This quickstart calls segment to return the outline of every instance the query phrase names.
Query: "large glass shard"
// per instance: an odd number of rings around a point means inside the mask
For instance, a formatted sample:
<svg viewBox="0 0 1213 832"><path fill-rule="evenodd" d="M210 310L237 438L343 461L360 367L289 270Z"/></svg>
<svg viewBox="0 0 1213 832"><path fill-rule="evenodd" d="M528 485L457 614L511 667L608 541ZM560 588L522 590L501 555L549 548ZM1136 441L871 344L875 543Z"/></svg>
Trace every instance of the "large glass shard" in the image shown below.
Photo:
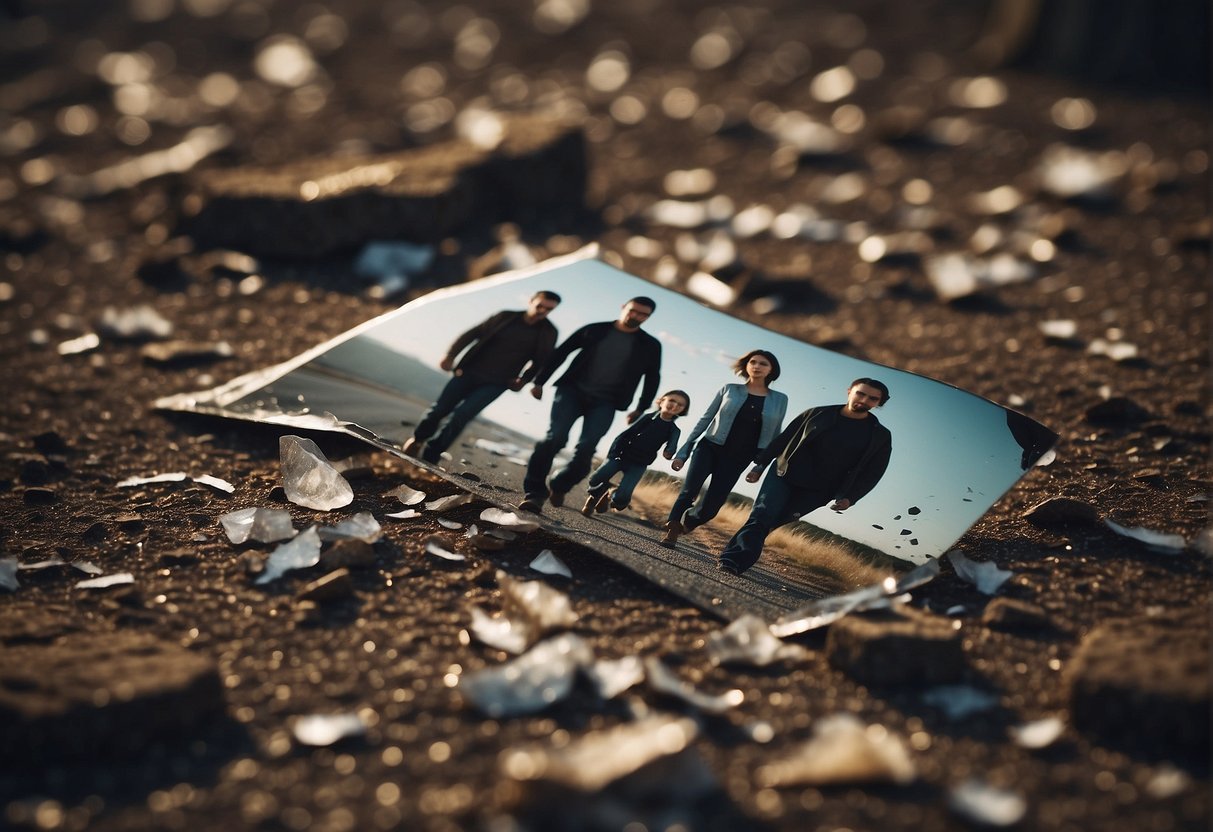
<svg viewBox="0 0 1213 832"><path fill-rule="evenodd" d="M886 782L904 784L915 780L916 769L902 740L880 725L865 725L852 714L839 713L824 718L815 725L813 736L789 756L763 766L757 772L758 783L764 787Z"/></svg>
<svg viewBox="0 0 1213 832"><path fill-rule="evenodd" d="M578 616L572 608L571 600L567 595L540 581L519 581L498 570L497 577L502 592L505 613L513 618L525 621L529 627L532 641L550 632L573 626L578 620Z"/></svg>
<svg viewBox="0 0 1213 832"><path fill-rule="evenodd" d="M826 626L852 612L871 608L883 600L897 589L897 581L892 578L887 578L880 583L845 594L812 601L801 608L779 618L769 626L773 635L780 638L813 630Z"/></svg>
<svg viewBox="0 0 1213 832"><path fill-rule="evenodd" d="M413 506L426 500L426 496L425 492L413 489L406 485L402 485L386 493L385 496L395 496L405 507Z"/></svg>
<svg viewBox="0 0 1213 832"><path fill-rule="evenodd" d="M472 705L488 715L497 718L537 712L566 697L572 689L578 668L590 665L594 659L592 649L580 636L567 633L540 643L518 658L499 666L467 674L460 680L459 689Z"/></svg>
<svg viewBox="0 0 1213 832"><path fill-rule="evenodd" d="M263 585L277 579L288 571L315 566L319 561L321 543L316 526L312 526L290 541L280 546L271 553L266 563L264 572L256 579L255 584Z"/></svg>
<svg viewBox="0 0 1213 832"><path fill-rule="evenodd" d="M602 698L607 700L612 699L644 680L645 673L643 660L637 656L627 656L619 660L601 659L583 671Z"/></svg>
<svg viewBox="0 0 1213 832"><path fill-rule="evenodd" d="M498 526L506 527L518 532L529 532L539 529L539 523L535 520L522 517L518 513L494 508L488 508L481 512L480 519Z"/></svg>
<svg viewBox="0 0 1213 832"><path fill-rule="evenodd" d="M318 532L321 541L330 541L348 539L356 539L372 544L379 540L382 535L382 527L370 512L362 511L334 526L321 527Z"/></svg>
<svg viewBox="0 0 1213 832"><path fill-rule="evenodd" d="M292 435L280 437L280 453L284 488L288 500L298 505L322 511L327 511L347 505L353 500L353 491L349 484L329 462L321 450L312 440Z"/></svg>
<svg viewBox="0 0 1213 832"><path fill-rule="evenodd" d="M478 606L473 605L469 608L473 619L469 630L481 642L491 647L516 655L522 654L530 644L530 626L525 622L519 622L505 615L494 618Z"/></svg>
<svg viewBox="0 0 1213 832"><path fill-rule="evenodd" d="M707 650L713 664L739 663L762 667L778 661L804 659L809 651L798 645L786 644L772 634L767 624L756 616L746 615L733 622L724 629L708 635Z"/></svg>
<svg viewBox="0 0 1213 832"><path fill-rule="evenodd" d="M237 510L221 516L220 521L230 541L234 544L240 544L250 540L267 543L288 539L295 536L296 532L289 512L283 509L251 507Z"/></svg>

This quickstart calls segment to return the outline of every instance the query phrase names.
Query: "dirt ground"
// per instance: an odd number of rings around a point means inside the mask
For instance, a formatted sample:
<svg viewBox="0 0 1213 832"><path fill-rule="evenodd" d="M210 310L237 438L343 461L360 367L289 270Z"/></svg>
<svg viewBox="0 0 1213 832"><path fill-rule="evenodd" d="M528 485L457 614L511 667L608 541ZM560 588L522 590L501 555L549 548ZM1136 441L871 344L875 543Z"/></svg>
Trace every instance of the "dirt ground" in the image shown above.
<svg viewBox="0 0 1213 832"><path fill-rule="evenodd" d="M968 48L981 39L983 3L769 2L711 7L687 0L392 2L267 3L256 0L137 0L108 4L30 1L3 4L0 31L0 379L0 560L91 562L105 575L130 571L134 583L99 590L75 587L86 575L68 566L18 571L19 590L0 593L0 826L23 829L612 829L949 830L982 826L954 804L958 787L975 778L1023 801L1004 821L1028 830L1193 830L1209 828L1209 379L1209 100L1166 75L1120 79L987 66ZM678 230L655 223L644 210L685 187L670 173L705 168L715 179L682 198L725 195L734 208L811 206L833 224L818 237L734 233L741 264L717 270L738 291L731 313L827 348L931 376L1023 411L1061 434L1055 462L1033 470L960 541L965 554L1014 573L997 595L1036 610L1036 627L1012 626L950 568L914 594L913 607L959 623L966 684L995 695L995 708L951 718L914 683L865 684L834 664L822 631L800 638L808 657L763 668L712 666L704 648L721 623L595 554L552 537L446 564L423 552L436 522L393 526L332 598L300 595L319 568L259 587L248 570L272 545L228 543L216 518L244 505L288 508L298 528L332 519L282 499L275 428L153 411L157 396L200 389L288 358L433 287L465 279L499 259L498 239L512 229L541 257L596 240L629 271L658 280L671 260L677 287L697 268ZM195 126L227 125L227 142L197 172L385 152L450 140L454 114L472 107L560 113L583 130L589 159L585 209L552 210L508 230L471 221L443 235L438 260L403 296L380 299L352 274L353 251L246 261L189 250L189 215L198 198L189 173L151 177L148 153L176 145ZM655 656L708 693L741 689L742 704L715 717L641 687L608 702L580 684L569 697L534 715L490 719L468 705L459 680L507 656L466 637L470 604L501 609L498 569L522 578L538 548L552 548L575 576L551 581L570 595L581 634L599 657ZM693 769L646 769L639 784L585 795L520 783L501 766L509 751L535 743L558 748L649 711L694 715ZM801 745L823 718L842 711L907 742L913 781L770 786L756 772ZM232 356L157 362L103 328L102 310L150 304L182 340L230 343ZM932 254L1007 255L1032 278L944 302L929 282ZM400 510L384 493L403 483L440 497L456 487L387 454L372 454L351 479L356 498L340 515ZM357 713L366 733L323 747L303 745L292 731L300 716ZM772 140L783 112L802 112L834 130L831 150ZM1065 720L1060 738L1038 750L1014 742L1011 728L1054 715ZM1184 551L1162 551L1113 533L1096 518L1184 537ZM170 471L219 477L236 486L233 495L190 480L120 489L122 479ZM1047 172L1058 144L1086 153L1056 180ZM357 442L316 437L334 460L367 452ZM130 181L86 175L143 156ZM1051 519L1028 516L1033 505L1057 496L1072 500ZM447 515L469 523L484 506L473 502ZM1040 328L1056 320L1073 322L1072 333ZM62 346L97 331L96 345Z"/></svg>

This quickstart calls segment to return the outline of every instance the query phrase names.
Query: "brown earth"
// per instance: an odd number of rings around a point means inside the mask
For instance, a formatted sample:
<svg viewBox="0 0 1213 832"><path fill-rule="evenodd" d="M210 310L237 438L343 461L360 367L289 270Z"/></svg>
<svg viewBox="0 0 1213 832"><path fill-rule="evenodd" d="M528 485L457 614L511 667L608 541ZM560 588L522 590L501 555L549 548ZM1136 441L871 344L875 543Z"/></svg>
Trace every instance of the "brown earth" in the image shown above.
<svg viewBox="0 0 1213 832"><path fill-rule="evenodd" d="M133 0L125 4L8 2L0 42L0 248L0 326L1 559L91 561L105 573L132 572L133 584L89 591L71 566L19 572L20 589L0 596L0 699L4 704L1 825L37 829L420 829L617 828L929 830L968 828L948 794L972 776L1025 798L1024 829L1208 829L1209 602L1208 457L1209 104L1203 96L1164 83L1115 86L1005 67L992 73L1003 85L963 82L988 70L966 47L978 40L981 4L766 2L715 8L681 0L617 0L558 35L549 12L579 4L509 2L280 4ZM656 656L710 693L738 687L745 701L725 716L704 716L690 748L707 789L677 765L651 772L649 787L543 804L499 769L502 752L533 742L562 745L651 709L682 710L648 690L605 703L586 689L534 716L488 719L465 705L457 680L506 656L464 638L469 604L500 609L497 568L522 577L534 552L509 549L442 564L422 551L436 523L390 526L370 565L349 553L349 580L299 599L318 569L256 587L247 569L270 546L228 544L216 517L246 504L287 507L299 528L326 518L281 501L275 429L153 412L155 397L206 387L288 358L392 307L350 276L351 251L257 263L183 250L197 195L189 177L170 175L83 197L75 178L180 141L193 125L228 124L232 142L197 166L206 171L401 151L451 138L450 114L477 102L503 110L558 109L580 127L588 143L588 210L566 207L527 217L525 194L515 194L522 239L545 255L596 240L637 275L659 271L631 237L648 236L670 254L678 232L643 219L669 171L707 167L735 206L813 204L828 218L868 223L870 233L928 230L883 259L851 240L741 239L734 314L831 349L931 376L1020 409L1061 433L1057 462L1034 470L960 541L967 555L1015 573L1000 595L1040 611L983 615L989 602L950 569L913 595L916 608L960 621L966 681L997 696L997 708L951 720L912 684L864 685L829 661L822 633L801 638L810 658L762 669L711 666L703 645L721 623L589 551L541 537L571 568L576 627L601 657ZM753 773L809 737L817 720L842 710L907 739L917 776L909 785L764 786ZM151 304L184 340L230 342L232 358L157 364L135 342L104 336L96 349L62 355L56 345L96 330L102 308ZM1035 253L1039 277L947 303L937 300L923 271L927 251L970 251L989 238L1005 251ZM1107 195L1069 200L1041 191L1033 172L1053 142L1105 153L1119 173ZM441 242L439 258L410 296L486 268L503 215L483 204ZM399 459L375 454L354 482L354 510L397 510L383 493L402 483L440 495L456 489ZM1083 518L1028 522L1029 508L1062 495L1124 525L1181 534L1192 546L1162 554ZM845 131L843 152L796 154L761 132L781 110L802 110ZM293 88L257 78L253 59L273 34L300 37L323 69ZM314 750L291 739L299 715L359 712L367 735ZM34 684L95 687L46 695L74 705L46 742L14 741L44 709L28 695ZM1010 728L1054 714L1067 722L1057 742L1034 751L1009 740ZM119 489L122 478L178 470L230 480L235 496L190 481ZM816 74L846 63L858 78L856 91L828 104L810 85ZM602 50L627 53L631 77L615 92L586 70ZM984 214L972 196L1014 184L1026 203L1010 213ZM185 650L198 658L198 688L147 659ZM1136 344L1137 357L1119 362L1088 348L1098 339ZM1073 319L1074 337L1046 337L1039 322ZM331 458L363 452L359 445L320 436ZM223 681L221 715L215 708L208 667ZM133 728L131 702L143 702L150 719ZM468 522L484 507L476 502L450 514ZM109 636L108 651L79 649Z"/></svg>

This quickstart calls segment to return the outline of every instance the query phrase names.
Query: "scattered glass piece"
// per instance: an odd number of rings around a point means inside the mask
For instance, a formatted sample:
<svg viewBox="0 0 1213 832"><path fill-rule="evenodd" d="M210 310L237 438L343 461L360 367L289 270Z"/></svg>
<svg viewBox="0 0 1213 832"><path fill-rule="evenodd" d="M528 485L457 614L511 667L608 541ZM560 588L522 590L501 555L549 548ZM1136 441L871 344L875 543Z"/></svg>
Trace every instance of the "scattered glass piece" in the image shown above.
<svg viewBox="0 0 1213 832"><path fill-rule="evenodd" d="M645 657L644 662L647 682L654 691L677 698L705 712L713 714L721 714L744 702L744 693L738 689L731 689L722 694L714 696L700 692L690 683L678 677L656 657Z"/></svg>
<svg viewBox="0 0 1213 832"><path fill-rule="evenodd" d="M440 538L435 537L431 537L426 540L425 549L427 553L449 561L466 561L466 556L462 554L454 552L446 548Z"/></svg>
<svg viewBox="0 0 1213 832"><path fill-rule="evenodd" d="M463 524L457 521L449 520L440 517L437 522L444 528L451 530L458 530L463 528Z"/></svg>
<svg viewBox="0 0 1213 832"><path fill-rule="evenodd" d="M140 485L167 482L180 482L189 478L187 474L183 472L173 472L143 477L131 477L117 483L115 487L120 488L134 487Z"/></svg>
<svg viewBox="0 0 1213 832"><path fill-rule="evenodd" d="M5 558L0 560L0 588L10 591L16 591L20 588L20 584L17 578L17 572L19 567L17 558Z"/></svg>
<svg viewBox="0 0 1213 832"><path fill-rule="evenodd" d="M250 540L267 543L288 539L295 536L296 532L289 512L284 509L252 507L238 510L222 515L219 520L232 544L240 544Z"/></svg>
<svg viewBox="0 0 1213 832"><path fill-rule="evenodd" d="M983 594L994 595L1004 583L1012 577L1013 571L1002 569L992 562L976 562L969 559L957 548L946 553L958 576L963 580L974 585Z"/></svg>
<svg viewBox="0 0 1213 832"><path fill-rule="evenodd" d="M1104 201L1113 198L1115 186L1128 170L1124 154L1114 151L1104 153L1094 152L1055 143L1046 149L1036 170L1041 189L1063 199L1079 198Z"/></svg>
<svg viewBox="0 0 1213 832"><path fill-rule="evenodd" d="M610 700L643 681L645 677L643 660L637 656L628 656L617 660L601 659L584 669L585 674L603 700Z"/></svg>
<svg viewBox="0 0 1213 832"><path fill-rule="evenodd" d="M579 635L567 633L540 643L518 658L504 664L461 676L458 688L471 704L491 717L498 718L537 712L564 698L571 692L578 668L589 666L594 660L592 649Z"/></svg>
<svg viewBox="0 0 1213 832"><path fill-rule="evenodd" d="M234 350L227 341L207 342L197 342L185 340L175 340L145 344L140 349L140 356L157 364L170 364L174 362L194 361L202 359L218 359L229 358L234 355Z"/></svg>
<svg viewBox="0 0 1213 832"><path fill-rule="evenodd" d="M540 581L518 581L499 569L496 576L502 591L505 613L526 621L530 628L533 640L555 630L573 626L578 620L578 616L572 608L571 600L567 595Z"/></svg>
<svg viewBox="0 0 1213 832"><path fill-rule="evenodd" d="M810 654L800 645L786 644L772 634L767 624L756 616L747 614L734 621L722 630L709 634L707 642L708 655L714 665L738 663L764 667L778 661L803 659Z"/></svg>
<svg viewBox="0 0 1213 832"><path fill-rule="evenodd" d="M255 585L263 585L277 579L288 571L310 567L318 564L321 545L317 527L313 525L273 551L266 562L264 571L255 581Z"/></svg>
<svg viewBox="0 0 1213 832"><path fill-rule="evenodd" d="M1026 800L1018 794L1009 790L997 788L976 779L970 779L951 790L949 798L949 806L956 812L969 820L990 826L1005 827L1016 824L1025 816L1027 809Z"/></svg>
<svg viewBox="0 0 1213 832"><path fill-rule="evenodd" d="M421 516L420 512L413 509L406 509L399 512L386 514L386 517L394 519L413 519Z"/></svg>
<svg viewBox="0 0 1213 832"><path fill-rule="evenodd" d="M972 714L990 710L999 704L1000 698L996 695L969 685L946 685L933 687L922 694L922 699L924 703L938 708L944 712L949 719L962 719Z"/></svg>
<svg viewBox="0 0 1213 832"><path fill-rule="evenodd" d="M135 580L133 574L128 572L123 572L94 578L82 580L75 585L77 589L94 589L107 588L113 586L132 584Z"/></svg>
<svg viewBox="0 0 1213 832"><path fill-rule="evenodd" d="M1159 765L1145 786L1145 791L1152 797L1162 800L1175 796L1188 789L1193 784L1193 778L1181 769L1164 762Z"/></svg>
<svg viewBox="0 0 1213 832"><path fill-rule="evenodd" d="M1163 533L1142 527L1126 527L1109 520L1104 520L1105 524L1113 531L1122 536L1142 542L1152 549L1163 552L1177 554L1182 552L1188 545L1183 535Z"/></svg>
<svg viewBox="0 0 1213 832"><path fill-rule="evenodd" d="M905 784L913 781L917 775L916 769L902 740L880 725L864 725L854 714L838 713L823 718L816 723L813 736L786 758L761 766L757 772L758 783L764 787L886 782Z"/></svg>
<svg viewBox="0 0 1213 832"><path fill-rule="evenodd" d="M416 505L425 501L427 496L424 492L413 489L406 485L402 485L388 492L384 496L395 496L405 507Z"/></svg>
<svg viewBox="0 0 1213 832"><path fill-rule="evenodd" d="M718 307L727 307L734 303L737 298L737 291L727 283L705 272L699 271L689 277L686 284L686 291L691 295Z"/></svg>
<svg viewBox="0 0 1213 832"><path fill-rule="evenodd" d="M491 647L516 655L523 654L531 642L529 627L505 615L494 618L476 605L472 605L470 609L472 617L471 632L481 642Z"/></svg>
<svg viewBox="0 0 1213 832"><path fill-rule="evenodd" d="M474 499L472 495L468 493L461 493L447 496L425 503L424 507L430 511L442 511L468 504Z"/></svg>
<svg viewBox="0 0 1213 832"><path fill-rule="evenodd" d="M894 592L897 587L896 580L890 577L878 584L863 588L841 595L811 601L800 608L777 619L770 626L771 634L779 638L806 632L826 626L852 612L867 608Z"/></svg>
<svg viewBox="0 0 1213 832"><path fill-rule="evenodd" d="M973 294L983 289L1024 282L1034 279L1038 273L1037 267L1032 263L1004 253L985 259L954 253L928 257L925 262L926 273L937 295L943 300L948 301Z"/></svg>
<svg viewBox="0 0 1213 832"><path fill-rule="evenodd" d="M1139 358L1139 349L1136 344L1120 341L1111 341L1101 338L1096 338L1087 346L1087 353L1094 355L1103 355L1117 362L1133 360Z"/></svg>
<svg viewBox="0 0 1213 832"><path fill-rule="evenodd" d="M58 345L57 350L58 354L65 356L85 353L97 349L100 345L100 339L98 335L94 333L88 333L74 339L70 339L62 342Z"/></svg>
<svg viewBox="0 0 1213 832"><path fill-rule="evenodd" d="M1019 747L1034 749L1039 749L1047 747L1055 742L1064 733L1065 723L1060 717L1048 717L1017 726L1013 726L1010 730L1011 736Z"/></svg>
<svg viewBox="0 0 1213 832"><path fill-rule="evenodd" d="M103 570L91 562L87 561L76 561L71 564L72 567L86 574L95 575L99 575L103 574Z"/></svg>
<svg viewBox="0 0 1213 832"><path fill-rule="evenodd" d="M103 311L97 327L101 334L111 338L122 339L162 339L172 335L173 325L159 314L152 305L142 304L131 308L120 310L114 307L106 307Z"/></svg>
<svg viewBox="0 0 1213 832"><path fill-rule="evenodd" d="M326 511L342 507L353 501L353 491L349 484L329 462L316 443L309 439L292 435L285 435L280 438L280 454L284 488L288 500L295 504L321 511Z"/></svg>
<svg viewBox="0 0 1213 832"><path fill-rule="evenodd" d="M487 451L493 455L507 457L516 457L526 454L526 449L514 443L509 443L497 442L479 437L474 443L474 447Z"/></svg>
<svg viewBox="0 0 1213 832"><path fill-rule="evenodd" d="M521 532L528 532L537 530L540 526L537 521L525 518L517 513L494 508L487 508L480 513L480 520Z"/></svg>
<svg viewBox="0 0 1213 832"><path fill-rule="evenodd" d="M324 541L330 541L346 539L354 539L361 540L371 545L382 537L382 527L370 512L362 511L334 526L321 527L318 532L320 539Z"/></svg>
<svg viewBox="0 0 1213 832"><path fill-rule="evenodd" d="M503 772L516 781L548 781L589 795L598 794L615 782L639 771L653 762L686 751L699 732L694 720L655 714L634 722L587 734L563 746L511 749L503 755L501 765ZM672 780L671 787L685 789L687 785L680 770L665 775Z"/></svg>
<svg viewBox="0 0 1213 832"><path fill-rule="evenodd" d="M1038 322L1038 327L1039 331L1048 338L1063 340L1069 340L1076 337L1078 330L1077 323L1071 319L1055 319Z"/></svg>
<svg viewBox="0 0 1213 832"><path fill-rule="evenodd" d="M315 747L326 747L346 738L365 734L366 726L361 716L354 713L300 716L293 724L293 733L296 740L303 745Z"/></svg>
<svg viewBox="0 0 1213 832"><path fill-rule="evenodd" d="M229 482L220 478L209 475L200 475L192 478L194 482L209 486L225 493L234 493L235 486Z"/></svg>
<svg viewBox="0 0 1213 832"><path fill-rule="evenodd" d="M545 574L561 576L572 579L572 574L568 566L549 549L545 549L529 564L529 568Z"/></svg>
<svg viewBox="0 0 1213 832"><path fill-rule="evenodd" d="M40 571L49 568L69 565L62 558L55 556L45 560L32 563L21 563L16 567L20 571Z"/></svg>

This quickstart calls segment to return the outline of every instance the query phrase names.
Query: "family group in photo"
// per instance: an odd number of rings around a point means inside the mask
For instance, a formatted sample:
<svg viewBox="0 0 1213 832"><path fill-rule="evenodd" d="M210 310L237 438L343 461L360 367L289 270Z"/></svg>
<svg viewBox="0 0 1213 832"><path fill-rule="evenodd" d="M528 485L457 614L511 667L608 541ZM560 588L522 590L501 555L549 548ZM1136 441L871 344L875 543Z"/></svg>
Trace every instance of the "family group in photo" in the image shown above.
<svg viewBox="0 0 1213 832"><path fill-rule="evenodd" d="M641 327L656 310L656 301L642 295L625 301L614 320L586 324L558 345L558 330L547 318L562 300L556 292L538 291L523 310L500 311L457 337L438 365L453 375L403 446L404 453L435 464L472 419L507 390L520 391L529 383L531 396L541 401L545 384L568 362L567 369L555 380L548 430L534 447L527 464L518 510L538 514L548 505L562 507L570 490L589 477L582 514L627 510L637 484L660 453L676 473L686 467L685 481L669 512L660 545L674 549L680 537L715 519L740 479L761 484L746 519L718 556L718 569L739 576L757 562L770 532L823 506L842 512L862 499L884 477L892 452L891 434L872 411L890 401L889 387L874 378L861 377L848 384L845 402L808 408L785 425L789 397L771 386L783 373L778 359L771 351L756 348L737 358L731 369L741 381L723 384L684 439L676 420L691 409L690 396L677 388L658 395L662 351L660 342ZM627 427L612 440L604 461L594 469L595 451L619 411L626 411ZM570 460L553 474L552 468L578 420L582 424Z"/></svg>

